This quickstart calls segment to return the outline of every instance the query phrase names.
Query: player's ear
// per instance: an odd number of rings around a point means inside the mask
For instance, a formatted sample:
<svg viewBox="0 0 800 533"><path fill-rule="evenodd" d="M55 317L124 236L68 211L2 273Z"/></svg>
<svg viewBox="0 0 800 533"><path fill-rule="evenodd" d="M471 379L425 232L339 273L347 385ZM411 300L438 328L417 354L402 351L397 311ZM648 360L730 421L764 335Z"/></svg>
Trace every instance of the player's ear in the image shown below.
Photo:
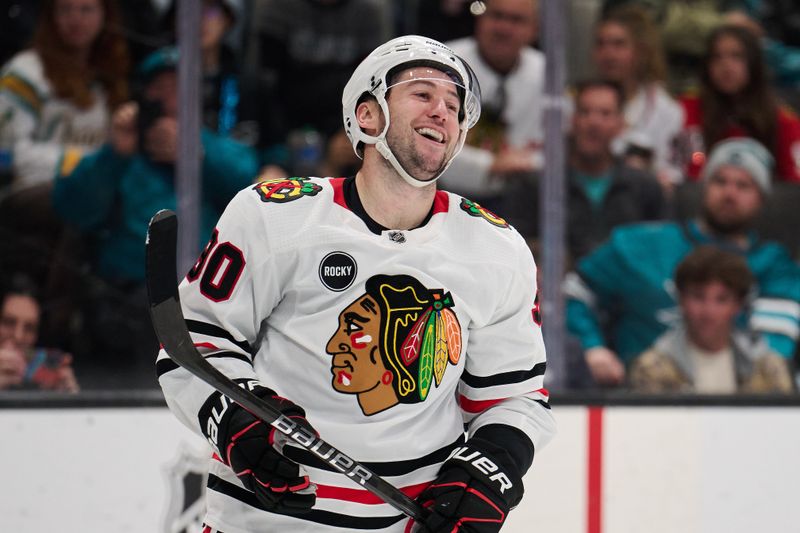
<svg viewBox="0 0 800 533"><path fill-rule="evenodd" d="M360 128L370 135L375 135L383 128L382 111L376 100L372 99L368 99L358 104L356 111L356 118Z"/></svg>

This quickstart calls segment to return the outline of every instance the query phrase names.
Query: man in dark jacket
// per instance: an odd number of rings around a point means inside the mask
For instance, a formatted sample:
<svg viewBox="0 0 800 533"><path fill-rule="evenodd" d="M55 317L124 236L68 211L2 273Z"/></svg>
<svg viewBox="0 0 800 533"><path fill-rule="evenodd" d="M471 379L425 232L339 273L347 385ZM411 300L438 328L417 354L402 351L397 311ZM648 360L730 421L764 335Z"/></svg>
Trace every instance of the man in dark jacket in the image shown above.
<svg viewBox="0 0 800 533"><path fill-rule="evenodd" d="M622 90L613 83L605 81L589 81L578 84L576 89L571 141L567 172L568 210L567 234L568 248L573 260L577 260L591 251L606 239L615 226L642 221L663 219L666 215L666 202L656 178L649 172L635 168L618 159L612 154L611 143L624 127Z"/></svg>

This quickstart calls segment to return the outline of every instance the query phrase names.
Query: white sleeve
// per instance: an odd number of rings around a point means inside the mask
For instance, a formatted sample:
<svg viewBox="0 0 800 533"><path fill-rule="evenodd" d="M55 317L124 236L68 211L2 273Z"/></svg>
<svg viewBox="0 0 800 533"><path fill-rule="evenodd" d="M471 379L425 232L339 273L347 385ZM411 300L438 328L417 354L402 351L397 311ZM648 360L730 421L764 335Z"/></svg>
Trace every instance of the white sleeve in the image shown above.
<svg viewBox="0 0 800 533"><path fill-rule="evenodd" d="M221 217L210 242L196 264L179 286L182 309L195 345L211 364L231 379L258 379L253 367L253 359L257 351L257 341L262 323L280 299L279 276L273 269L274 264L265 232L256 230L261 223L260 214L256 211L248 191L243 191L232 200ZM162 348L157 358L157 373L168 405L175 415L193 431L202 434L198 419L199 411L214 389L174 363Z"/></svg>
<svg viewBox="0 0 800 533"><path fill-rule="evenodd" d="M520 263L508 285L492 322L478 329L470 331L466 353L467 357L459 388L461 406L471 434L481 427L490 424L503 424L517 428L529 437L537 450L546 445L555 433L555 421L550 411L548 392L544 387L546 358L539 317L536 280L536 266L526 244L520 239Z"/></svg>

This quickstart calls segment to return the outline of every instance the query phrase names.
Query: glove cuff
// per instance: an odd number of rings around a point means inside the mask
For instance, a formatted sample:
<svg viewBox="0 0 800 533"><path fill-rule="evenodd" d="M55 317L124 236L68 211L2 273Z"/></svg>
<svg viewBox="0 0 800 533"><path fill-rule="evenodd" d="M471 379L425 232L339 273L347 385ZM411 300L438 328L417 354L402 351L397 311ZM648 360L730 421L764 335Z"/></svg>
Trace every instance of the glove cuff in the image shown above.
<svg viewBox="0 0 800 533"><path fill-rule="evenodd" d="M442 466L441 472L451 468L459 468L468 472L471 477L479 480L495 494L508 504L508 509L513 509L521 501L524 491L523 483L515 464L507 452L493 443L480 439L470 439L466 444L456 447Z"/></svg>
<svg viewBox="0 0 800 533"><path fill-rule="evenodd" d="M207 399L199 411L198 418L201 431L223 459L225 460L225 451L233 437L243 429L260 420L219 391L215 391ZM240 386L249 390L257 396L274 404L276 408L289 417L304 417L305 413L303 409L288 400L277 395L275 391L262 385L257 381L252 379L236 379L235 382Z"/></svg>

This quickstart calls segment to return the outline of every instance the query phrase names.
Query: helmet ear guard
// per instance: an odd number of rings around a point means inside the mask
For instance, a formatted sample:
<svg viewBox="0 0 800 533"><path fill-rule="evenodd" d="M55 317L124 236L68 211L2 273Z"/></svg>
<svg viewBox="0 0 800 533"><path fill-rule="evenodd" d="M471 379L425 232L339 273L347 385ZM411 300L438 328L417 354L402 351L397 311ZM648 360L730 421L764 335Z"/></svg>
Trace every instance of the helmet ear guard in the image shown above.
<svg viewBox="0 0 800 533"><path fill-rule="evenodd" d="M345 131L358 157L363 157L363 144L373 144L379 152L408 183L416 187L423 187L436 181L443 173L463 147L467 130L477 122L480 115L480 88L476 77L469 65L442 43L425 37L412 35L396 38L378 47L357 67L344 89L342 100ZM460 98L459 123L459 138L454 151L438 175L426 182L409 175L393 154L385 139L391 120L386 98L395 74L415 66L422 66L436 69L444 73L452 79ZM360 128L356 115L356 110L363 97L375 97L385 117L384 129L376 135L369 135Z"/></svg>

